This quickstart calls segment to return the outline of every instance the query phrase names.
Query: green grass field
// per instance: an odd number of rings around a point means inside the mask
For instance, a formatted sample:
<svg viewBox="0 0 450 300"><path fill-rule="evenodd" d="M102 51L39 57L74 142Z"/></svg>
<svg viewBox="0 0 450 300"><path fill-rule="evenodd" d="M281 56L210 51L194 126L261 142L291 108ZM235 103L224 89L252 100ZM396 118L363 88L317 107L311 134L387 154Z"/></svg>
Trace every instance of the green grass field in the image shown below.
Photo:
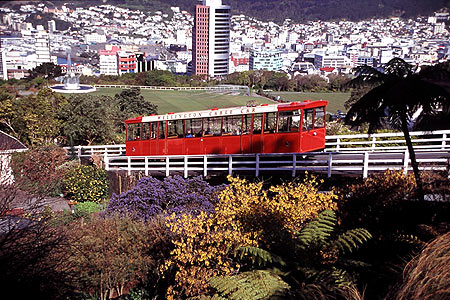
<svg viewBox="0 0 450 300"><path fill-rule="evenodd" d="M255 100L258 104L269 103L276 103L262 97L256 97L240 95L222 94L213 92L199 91L163 91L141 90L141 93L146 100L158 105L158 114L164 114L170 112L195 111L196 110L210 109L215 107L220 108L228 107L245 106L248 101ZM338 109L345 112L344 103L350 97L350 93L310 93L288 92L272 92L271 94L275 96L279 95L284 100L292 101L315 100L328 100L329 104L327 110L332 113L336 113ZM94 95L107 95L112 97L116 94L121 92L121 88L100 88L95 92L89 94Z"/></svg>
<svg viewBox="0 0 450 300"><path fill-rule="evenodd" d="M276 96L280 96L284 100L293 101L316 100L325 100L329 101L328 108L327 106L327 111L332 113L336 113L339 108L342 112L346 112L346 109L344 108L344 104L350 97L350 93L342 93L338 92L330 93L314 93L292 92L272 92L271 95Z"/></svg>
<svg viewBox="0 0 450 300"><path fill-rule="evenodd" d="M195 111L196 110L210 109L215 107L219 108L241 106L245 106L248 101L255 100L258 104L269 103L276 103L261 97L253 97L241 95L221 94L213 92L199 91L163 91L141 90L141 93L145 99L158 106L158 114L164 114L170 112ZM91 93L91 95L107 95L113 97L115 94L120 93L121 89L117 88L100 88L95 92Z"/></svg>

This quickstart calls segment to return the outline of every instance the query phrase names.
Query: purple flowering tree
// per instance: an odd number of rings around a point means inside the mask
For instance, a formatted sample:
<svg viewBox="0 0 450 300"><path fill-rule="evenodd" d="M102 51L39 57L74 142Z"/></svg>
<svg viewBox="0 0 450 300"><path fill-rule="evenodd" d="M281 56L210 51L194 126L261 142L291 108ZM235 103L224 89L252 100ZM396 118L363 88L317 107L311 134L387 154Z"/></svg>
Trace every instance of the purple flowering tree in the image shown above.
<svg viewBox="0 0 450 300"><path fill-rule="evenodd" d="M162 181L152 177L145 177L140 179L134 188L119 195L113 195L106 210L106 214L125 214L146 221L153 216L161 214L170 214L174 213L179 214L185 212L196 214L202 211L212 212L217 201L217 194L225 185L213 187L200 176L186 179L180 176L175 176L166 178Z"/></svg>

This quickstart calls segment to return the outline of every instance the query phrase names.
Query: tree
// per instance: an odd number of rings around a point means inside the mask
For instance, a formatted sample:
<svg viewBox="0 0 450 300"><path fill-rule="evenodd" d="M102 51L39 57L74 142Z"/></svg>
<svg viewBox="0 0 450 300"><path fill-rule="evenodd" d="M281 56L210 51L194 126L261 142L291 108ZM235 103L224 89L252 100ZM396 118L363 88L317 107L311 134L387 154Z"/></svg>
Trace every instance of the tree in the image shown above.
<svg viewBox="0 0 450 300"><path fill-rule="evenodd" d="M43 77L46 79L52 79L56 77L62 76L62 72L61 67L51 62L46 62L30 70L30 78Z"/></svg>
<svg viewBox="0 0 450 300"><path fill-rule="evenodd" d="M430 81L439 76L448 76L448 72L436 71L430 68L416 73L414 67L410 65L400 58L394 58L386 64L383 73L371 67L367 66L356 67L356 71L357 77L351 80L348 84L350 86L357 86L374 85L374 87L353 104L348 112L345 120L347 124L358 126L367 122L369 125L368 133L373 133L375 129L381 128L385 119L393 128L401 130L404 134L416 181L418 195L420 199L424 199L422 183L420 177L418 165L409 132L409 126L414 114L420 112L421 115L431 115L448 100L450 96L446 90L440 86L435 84Z"/></svg>
<svg viewBox="0 0 450 300"><path fill-rule="evenodd" d="M110 143L115 141L118 130L117 125L120 119L120 113L113 98L103 95L99 96L85 95L73 95L68 100L68 104L61 109L60 116L62 123L62 132L68 139L70 144L86 144L91 145L94 143Z"/></svg>
<svg viewBox="0 0 450 300"><path fill-rule="evenodd" d="M65 97L54 92L46 88L41 90L40 90L38 94L25 97L19 97L14 99L13 103L14 117L12 120L12 126L15 130L19 138L31 146L45 145L52 144L54 140L59 134L61 124L57 116L58 111L66 102Z"/></svg>
<svg viewBox="0 0 450 300"><path fill-rule="evenodd" d="M14 117L15 113L13 105L14 97L14 96L4 91L3 90L0 94L0 129L7 131L13 134L17 134L13 126L12 125L12 121Z"/></svg>
<svg viewBox="0 0 450 300"><path fill-rule="evenodd" d="M115 95L115 100L118 102L119 108L123 115L123 119L127 119L132 117L149 115L153 114L157 114L157 105L153 104L145 99L142 95L139 88L132 88L123 90L118 94Z"/></svg>

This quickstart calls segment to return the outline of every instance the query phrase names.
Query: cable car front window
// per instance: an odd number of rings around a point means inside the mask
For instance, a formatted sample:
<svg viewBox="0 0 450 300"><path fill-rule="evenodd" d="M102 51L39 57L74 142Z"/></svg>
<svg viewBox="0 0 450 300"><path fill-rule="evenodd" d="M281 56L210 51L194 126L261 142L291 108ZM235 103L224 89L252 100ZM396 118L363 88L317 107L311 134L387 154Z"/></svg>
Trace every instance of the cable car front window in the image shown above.
<svg viewBox="0 0 450 300"><path fill-rule="evenodd" d="M278 125L278 132L298 132L299 128L300 119L299 112L298 110L294 111L279 112Z"/></svg>
<svg viewBox="0 0 450 300"><path fill-rule="evenodd" d="M303 121L302 130L304 131L308 131L312 129L313 127L313 109L305 109L303 113Z"/></svg>
<svg viewBox="0 0 450 300"><path fill-rule="evenodd" d="M136 123L134 124L128 124L127 127L127 141L140 140L141 138L141 123Z"/></svg>
<svg viewBox="0 0 450 300"><path fill-rule="evenodd" d="M317 107L319 108L315 108L314 126L314 128L321 128L325 127L325 111L324 107Z"/></svg>

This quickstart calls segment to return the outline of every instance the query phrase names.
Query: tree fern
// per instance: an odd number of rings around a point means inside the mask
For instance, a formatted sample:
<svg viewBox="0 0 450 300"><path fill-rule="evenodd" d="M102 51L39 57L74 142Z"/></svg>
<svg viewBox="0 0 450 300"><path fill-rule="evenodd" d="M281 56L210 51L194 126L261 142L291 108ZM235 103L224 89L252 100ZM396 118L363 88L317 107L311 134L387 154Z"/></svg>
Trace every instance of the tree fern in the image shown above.
<svg viewBox="0 0 450 300"><path fill-rule="evenodd" d="M337 239L332 242L332 246L336 247L343 253L351 252L372 238L372 236L366 229L360 228L348 230L337 237Z"/></svg>
<svg viewBox="0 0 450 300"><path fill-rule="evenodd" d="M290 288L288 284L281 279L282 278L270 270L254 270L231 276L220 276L211 278L209 281L211 287L218 291L219 296L224 297L227 299L236 300L248 300L273 299L281 295Z"/></svg>
<svg viewBox="0 0 450 300"><path fill-rule="evenodd" d="M257 247L247 246L245 247L241 247L237 249L236 257L242 258L246 257L250 258L253 263L257 263L258 266L266 266L269 264L275 263L281 266L287 265L282 258L267 251Z"/></svg>
<svg viewBox="0 0 450 300"><path fill-rule="evenodd" d="M336 223L336 217L335 213L331 210L326 210L321 212L317 218L306 225L301 231L298 236L300 243L300 247L305 249L315 244L318 245L325 244L334 230Z"/></svg>

